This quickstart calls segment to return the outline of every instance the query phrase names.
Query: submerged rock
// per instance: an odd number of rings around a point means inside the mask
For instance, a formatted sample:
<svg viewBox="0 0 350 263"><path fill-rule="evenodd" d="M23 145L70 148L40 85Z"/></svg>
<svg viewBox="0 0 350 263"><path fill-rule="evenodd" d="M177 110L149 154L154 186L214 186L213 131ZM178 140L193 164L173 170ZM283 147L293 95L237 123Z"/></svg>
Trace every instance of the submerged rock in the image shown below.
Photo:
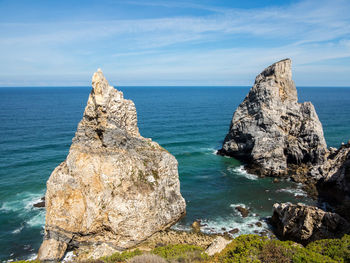
<svg viewBox="0 0 350 263"><path fill-rule="evenodd" d="M156 232L167 228L179 220L185 213L185 202L180 192L177 162L174 156L150 139L143 138L139 133L137 125L137 116L134 102L123 98L123 93L110 86L100 70L93 75L92 82L92 88L83 117L79 124L67 157L52 173L47 183L45 237L38 254L38 259L44 261L57 261L62 257L67 247L77 247L88 244L106 244L113 249L121 250L134 246L152 235Z"/></svg>
<svg viewBox="0 0 350 263"><path fill-rule="evenodd" d="M240 213L243 218L247 217L249 214L249 210L241 206L236 206L235 209Z"/></svg>
<svg viewBox="0 0 350 263"><path fill-rule="evenodd" d="M289 169L294 169L304 164L309 165L321 164L324 160L324 156L327 151L326 143L323 134L323 130L313 105L310 102L298 103L297 91L294 83L292 79L291 60L285 59L270 66L257 76L254 85L244 100L239 106L235 112L231 123L229 131L223 143L222 149L218 151L219 154L231 156L246 162L249 172L264 176L278 176L287 175Z"/></svg>
<svg viewBox="0 0 350 263"><path fill-rule="evenodd" d="M197 220L193 222L191 226L191 227L194 232L199 232L202 230L200 229L201 227L200 221Z"/></svg>
<svg viewBox="0 0 350 263"><path fill-rule="evenodd" d="M286 240L292 240L304 244L320 239L339 238L350 231L350 225L344 218L335 213L327 212L315 207L301 204L294 204L284 203L280 204L276 203L273 207L273 215L271 221L275 228L276 235L281 239Z"/></svg>
<svg viewBox="0 0 350 263"><path fill-rule="evenodd" d="M42 197L38 202L33 204L33 207L38 208L44 208L45 206L45 197Z"/></svg>

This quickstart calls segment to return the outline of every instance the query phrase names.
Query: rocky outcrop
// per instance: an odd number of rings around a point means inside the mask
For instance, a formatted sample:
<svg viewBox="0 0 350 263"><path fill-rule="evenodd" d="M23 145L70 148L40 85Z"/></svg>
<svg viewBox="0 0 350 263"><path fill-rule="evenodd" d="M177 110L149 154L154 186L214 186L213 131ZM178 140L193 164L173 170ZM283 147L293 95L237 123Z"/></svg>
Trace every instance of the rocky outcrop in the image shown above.
<svg viewBox="0 0 350 263"><path fill-rule="evenodd" d="M282 176L287 175L290 171L300 167L321 164L323 163L327 149L322 127L313 105L310 102L298 103L297 91L292 78L291 63L291 59L285 59L270 66L257 76L254 85L244 100L239 106L235 112L231 123L229 131L223 143L222 149L218 151L219 154L231 156L243 161L247 163L247 169L252 173L265 176Z"/></svg>
<svg viewBox="0 0 350 263"><path fill-rule="evenodd" d="M83 117L79 124L67 157L52 173L47 183L45 236L38 255L38 259L44 261L57 261L62 257L67 247L77 247L88 244L108 246L116 250L122 250L133 246L151 236L156 232L167 228L179 220L185 213L185 202L180 193L180 186L176 159L168 152L150 139L143 138L138 131L136 110L133 102L123 98L123 93L110 86L100 70L93 75L92 82L92 88Z"/></svg>
<svg viewBox="0 0 350 263"><path fill-rule="evenodd" d="M276 203L273 207L273 215L271 221L275 228L275 232L280 239L287 240L292 240L304 244L320 239L335 238L339 238L350 231L349 224L347 221L336 213L326 212L318 208L301 204L294 204L284 203L280 204Z"/></svg>

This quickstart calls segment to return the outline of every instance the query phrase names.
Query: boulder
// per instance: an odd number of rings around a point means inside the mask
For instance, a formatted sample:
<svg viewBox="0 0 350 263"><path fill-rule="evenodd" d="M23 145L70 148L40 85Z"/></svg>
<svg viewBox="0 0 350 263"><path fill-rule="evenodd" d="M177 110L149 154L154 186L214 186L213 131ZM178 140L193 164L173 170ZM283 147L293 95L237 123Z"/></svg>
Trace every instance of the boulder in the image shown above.
<svg viewBox="0 0 350 263"><path fill-rule="evenodd" d="M209 255L210 256L212 256L217 253L219 253L233 240L228 240L223 237L219 236L216 238L215 238L211 245L205 250L205 253Z"/></svg>
<svg viewBox="0 0 350 263"><path fill-rule="evenodd" d="M177 161L171 154L155 142L140 135L137 124L137 115L134 103L123 98L123 93L110 86L100 69L92 77L92 89L82 119L79 124L67 157L52 173L47 183L47 190L45 198L46 212L45 234L44 239L38 254L38 259L42 261L58 261L64 253L67 247L78 247L82 245L96 245L100 246L104 243L116 250L124 250L137 244L159 231L167 228L178 221L185 213L186 202L181 195Z"/></svg>
<svg viewBox="0 0 350 263"><path fill-rule="evenodd" d="M297 91L294 83L292 79L291 59L284 59L270 66L257 76L253 86L244 100L238 107L233 116L229 130L222 146L218 153L236 158L247 163L247 168L249 172L263 176L282 176L287 175L289 170L304 165L314 165L323 163L327 149L322 127L313 105L310 102L298 103Z"/></svg>
<svg viewBox="0 0 350 263"><path fill-rule="evenodd" d="M273 207L273 215L271 219L271 223L275 228L275 232L278 237L283 240L291 240L305 245L311 242L319 239L338 238L342 237L345 234L349 233L350 229L350 224L342 217L336 213L326 212L316 207L301 204L277 203Z"/></svg>

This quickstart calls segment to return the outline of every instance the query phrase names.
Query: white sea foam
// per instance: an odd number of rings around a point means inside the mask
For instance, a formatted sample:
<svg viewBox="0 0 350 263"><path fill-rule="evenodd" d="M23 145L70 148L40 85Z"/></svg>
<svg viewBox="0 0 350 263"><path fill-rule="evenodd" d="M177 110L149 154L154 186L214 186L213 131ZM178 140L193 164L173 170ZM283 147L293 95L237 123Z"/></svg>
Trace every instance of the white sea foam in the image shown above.
<svg viewBox="0 0 350 263"><path fill-rule="evenodd" d="M41 210L38 214L32 217L31 218L31 219L26 222L29 226L34 227L40 227L38 226L44 227L45 221L45 211Z"/></svg>
<svg viewBox="0 0 350 263"><path fill-rule="evenodd" d="M27 260L29 261L33 261L37 259L37 255L38 254L35 253L31 254Z"/></svg>
<svg viewBox="0 0 350 263"><path fill-rule="evenodd" d="M228 168L228 169L230 172L234 172L239 175L244 177L250 180L257 180L258 178L258 176L251 174L250 174L245 170L243 165L240 166L232 168Z"/></svg>
<svg viewBox="0 0 350 263"><path fill-rule="evenodd" d="M22 226L12 231L13 234L17 234L21 232L24 227Z"/></svg>
<svg viewBox="0 0 350 263"><path fill-rule="evenodd" d="M241 203L236 204L231 204L230 206L232 209L232 215L225 217L218 217L214 219L201 219L201 231L208 234L220 234L227 233L233 237L235 237L244 234L254 234L259 233L266 230L268 234L269 232L267 224L262 220L254 213L250 213L247 217L243 218L239 212L234 207L240 206L244 208L249 209L249 207ZM172 229L184 231L191 231L191 226L178 223L172 227ZM239 232L234 234L228 232L236 228L239 229ZM261 227L256 225L257 221L261 223Z"/></svg>
<svg viewBox="0 0 350 263"><path fill-rule="evenodd" d="M293 194L295 196L307 196L306 192L301 189L299 187L297 188L285 188L277 190L276 192L283 192Z"/></svg>
<svg viewBox="0 0 350 263"><path fill-rule="evenodd" d="M0 208L0 211L9 212L18 212L22 213L32 209L34 204L40 201L41 197L45 194L41 193L33 193L27 192L25 193L18 193L15 197L10 200L3 202Z"/></svg>

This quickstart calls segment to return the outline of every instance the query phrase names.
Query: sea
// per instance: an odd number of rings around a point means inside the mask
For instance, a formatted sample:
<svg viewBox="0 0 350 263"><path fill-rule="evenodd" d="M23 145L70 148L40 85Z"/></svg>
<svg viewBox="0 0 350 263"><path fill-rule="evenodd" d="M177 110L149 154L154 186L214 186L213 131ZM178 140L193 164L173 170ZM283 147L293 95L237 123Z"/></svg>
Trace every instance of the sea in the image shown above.
<svg viewBox="0 0 350 263"><path fill-rule="evenodd" d="M260 178L246 172L238 160L216 155L228 130L233 113L249 91L250 87L117 87L124 93L124 97L133 100L136 106L140 131L142 136L152 138L174 155L178 161L181 190L187 204L187 216L174 226L175 229L190 230L190 226L194 220L200 219L205 233L221 233L236 228L240 229L237 234L257 233L268 227L265 220L271 214L273 204L277 202L300 202L313 205L315 201L308 198L300 185L285 180L275 184L271 178ZM46 182L54 168L64 160L67 154L78 123L81 119L90 91L92 87L13 87L0 89L0 261L6 261L34 258L42 241L46 210L32 207L45 193ZM311 101L314 105L321 121L328 146L339 147L342 142L347 142L350 138L350 88L330 87L297 87L300 101ZM244 219L234 207L241 206L249 209L250 214ZM262 223L262 227L255 225L258 221Z"/></svg>

